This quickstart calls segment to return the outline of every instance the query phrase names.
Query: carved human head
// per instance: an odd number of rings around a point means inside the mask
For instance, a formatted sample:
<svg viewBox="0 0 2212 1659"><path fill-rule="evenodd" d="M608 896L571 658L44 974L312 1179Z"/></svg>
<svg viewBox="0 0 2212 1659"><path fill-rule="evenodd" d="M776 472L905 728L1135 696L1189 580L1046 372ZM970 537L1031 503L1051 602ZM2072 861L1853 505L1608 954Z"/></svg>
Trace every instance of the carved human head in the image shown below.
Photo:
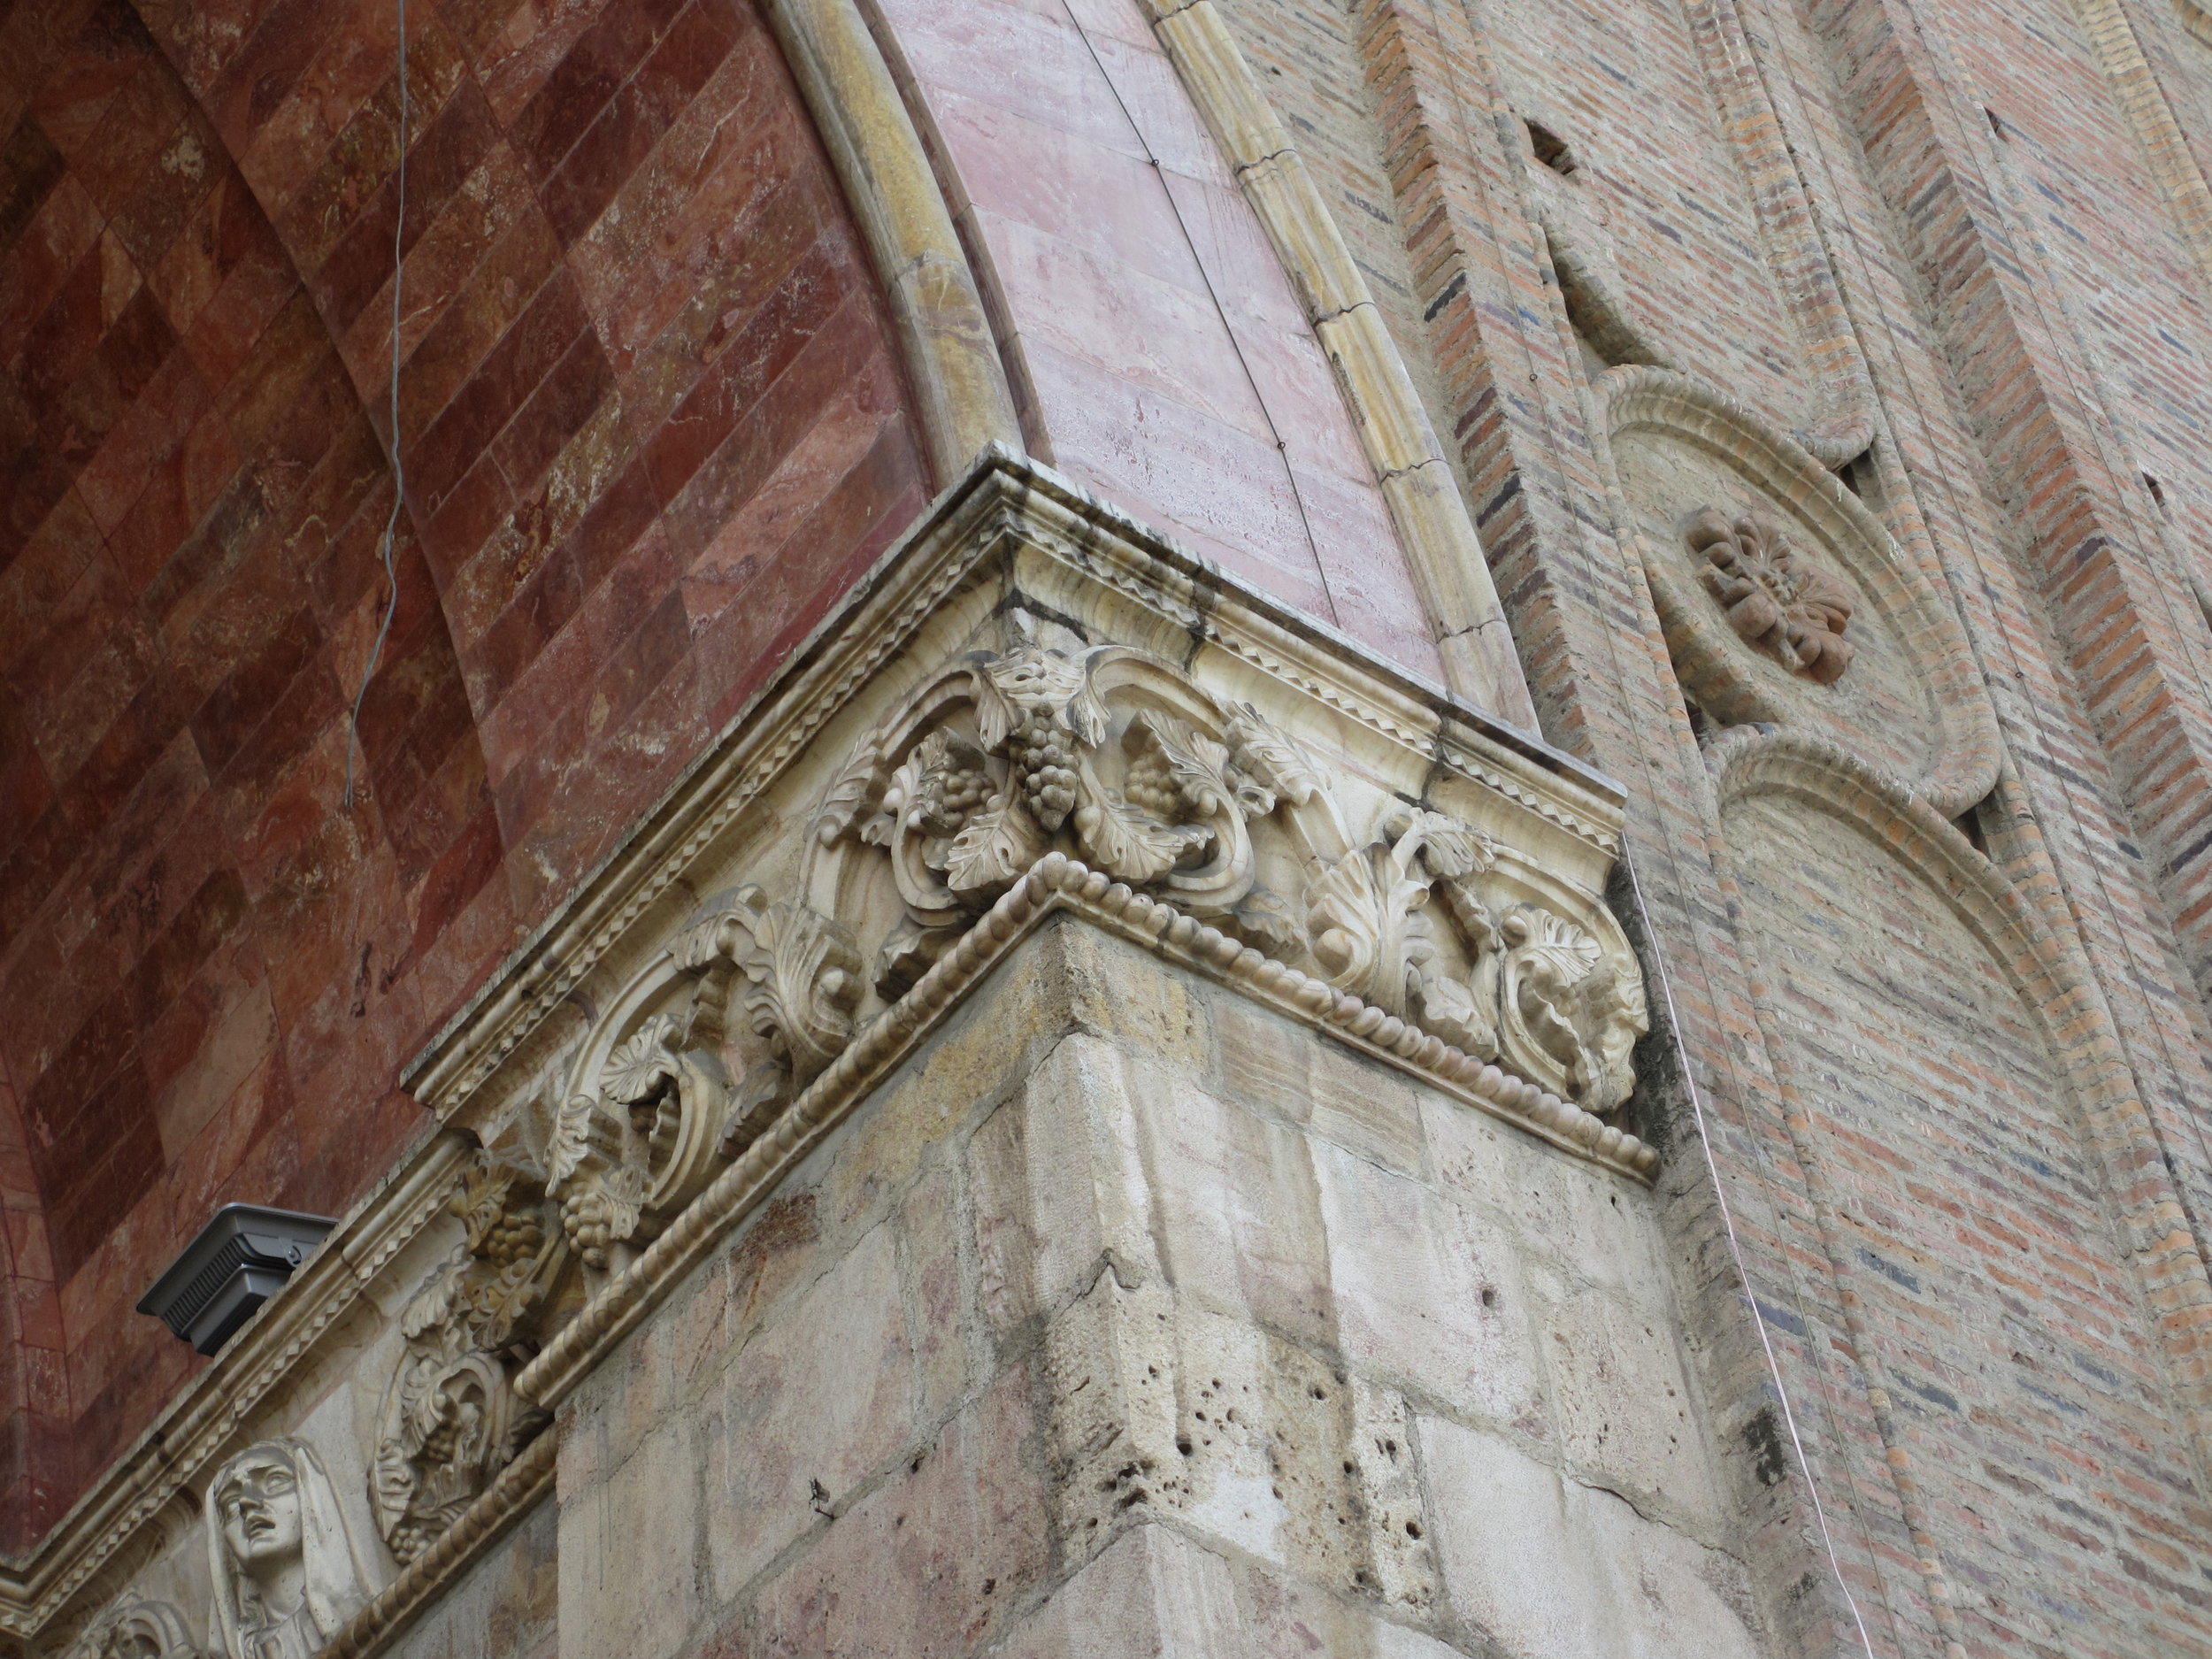
<svg viewBox="0 0 2212 1659"><path fill-rule="evenodd" d="M211 1492L211 1508L219 1522L224 1541L234 1559L257 1576L273 1563L298 1556L303 1548L298 1473L292 1454L281 1442L271 1442L248 1448L225 1467Z"/></svg>
<svg viewBox="0 0 2212 1659"><path fill-rule="evenodd" d="M263 1441L237 1453L217 1471L206 1490L205 1507L213 1595L213 1644L234 1659L248 1659L250 1632L286 1623L313 1637L309 1651L331 1639L373 1591L374 1584L356 1551L334 1486L316 1452L303 1440L288 1437Z"/></svg>

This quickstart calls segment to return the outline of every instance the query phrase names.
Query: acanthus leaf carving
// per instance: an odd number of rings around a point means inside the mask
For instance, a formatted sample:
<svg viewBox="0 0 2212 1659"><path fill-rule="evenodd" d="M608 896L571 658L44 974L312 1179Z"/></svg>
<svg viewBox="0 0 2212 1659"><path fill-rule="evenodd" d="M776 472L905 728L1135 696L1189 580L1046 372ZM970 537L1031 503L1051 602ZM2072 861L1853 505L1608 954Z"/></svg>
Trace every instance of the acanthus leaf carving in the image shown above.
<svg viewBox="0 0 2212 1659"><path fill-rule="evenodd" d="M1271 813L1279 798L1298 806L1308 805L1325 789L1322 773L1302 749L1266 719L1248 702L1233 706L1224 732L1232 757L1232 777L1242 809L1249 818L1263 818Z"/></svg>
<svg viewBox="0 0 2212 1659"><path fill-rule="evenodd" d="M1559 1091L1594 1111L1609 1111L1626 1099L1633 1082L1626 1063L1634 1041L1649 1025L1640 986L1632 991L1622 970L1594 935L1572 922L1534 904L1523 904L1506 917L1498 928L1503 947L1500 1032L1505 1057L1525 1073L1555 1071L1563 1078Z"/></svg>
<svg viewBox="0 0 2212 1659"><path fill-rule="evenodd" d="M625 987L587 1039L549 1137L547 1191L560 1203L564 1229L588 1269L611 1272L626 1252L648 1243L850 1039L854 1010L864 987L862 956L849 931L796 901L777 901L750 883L687 927ZM857 771L849 767L837 786L860 799L848 787Z"/></svg>
<svg viewBox="0 0 2212 1659"><path fill-rule="evenodd" d="M1217 703L1176 665L1125 647L1095 645L1017 615L1010 649L970 656L914 694L904 710L863 737L819 807L807 866L887 856L901 908L872 956L872 990L887 1001L911 987L979 913L1056 847L1130 888L1154 890L1279 961L1311 964L1328 983L1601 1112L1626 1099L1626 1052L1644 1018L1634 959L1594 898L1581 906L1612 941L1589 963L1513 953L1496 918L1548 911L1500 871L1501 848L1483 829L1404 800L1388 807L1376 833L1357 845L1344 833L1344 792L1300 744L1248 703ZM1258 884L1257 833L1267 839L1304 891L1296 907ZM841 891L841 877L803 876L807 892ZM766 1121L746 1118L743 1139Z"/></svg>
<svg viewBox="0 0 2212 1659"><path fill-rule="evenodd" d="M403 1310L401 1325L408 1343L386 1392L369 1480L372 1510L380 1534L402 1563L413 1560L461 1516L547 1419L513 1393L512 1372L535 1349L544 1313L571 1256L571 1234L548 1216L543 1189L528 1171L486 1156L463 1172L447 1207L464 1225L465 1242L429 1274Z"/></svg>

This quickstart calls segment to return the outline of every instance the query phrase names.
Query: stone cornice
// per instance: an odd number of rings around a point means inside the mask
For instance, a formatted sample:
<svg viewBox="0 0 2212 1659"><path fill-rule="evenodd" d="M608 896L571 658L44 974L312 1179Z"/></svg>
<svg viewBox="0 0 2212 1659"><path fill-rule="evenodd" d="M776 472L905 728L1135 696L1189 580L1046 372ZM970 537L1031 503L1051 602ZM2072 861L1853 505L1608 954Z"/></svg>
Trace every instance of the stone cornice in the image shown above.
<svg viewBox="0 0 2212 1659"><path fill-rule="evenodd" d="M1274 601L1034 462L995 446L926 515L727 728L725 734L586 882L575 898L518 949L403 1073L402 1082L443 1119L565 998L618 935L649 908L850 698L859 684L906 646L937 608L999 571L1011 514L1054 538L1053 553L1179 627L1201 632L1271 678L1347 715L1379 737L1434 755L1440 764L1521 802L1609 859L1618 853L1619 786L1588 765L1373 656L1338 631Z"/></svg>
<svg viewBox="0 0 2212 1659"><path fill-rule="evenodd" d="M1657 1156L1609 1116L1629 1093L1628 1049L1647 1023L1638 967L1601 895L1618 847L1622 794L1609 780L1237 582L1026 459L993 449L938 501L573 898L495 973L406 1073L442 1127L342 1221L321 1249L22 1563L0 1564L0 1632L43 1642L64 1637L175 1538L219 1463L248 1441L289 1434L333 1388L358 1396L342 1417L385 1439L313 1448L339 1486L368 1490L399 1573L355 1614L333 1651L376 1652L549 1486L554 1440L545 1414L966 998L988 971L1055 915L1110 931L1618 1176L1647 1180ZM464 1482L419 1479L409 1461L442 1455L398 1429L465 1375L512 1432Z"/></svg>

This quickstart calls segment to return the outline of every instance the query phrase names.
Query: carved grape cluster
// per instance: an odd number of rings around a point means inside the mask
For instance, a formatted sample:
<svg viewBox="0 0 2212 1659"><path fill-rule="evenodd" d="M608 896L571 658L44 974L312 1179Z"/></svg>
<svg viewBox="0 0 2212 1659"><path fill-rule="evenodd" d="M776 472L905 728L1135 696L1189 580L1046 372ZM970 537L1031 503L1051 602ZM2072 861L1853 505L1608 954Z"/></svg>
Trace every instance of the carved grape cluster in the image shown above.
<svg viewBox="0 0 2212 1659"><path fill-rule="evenodd" d="M1149 747L1131 764L1125 779L1124 794L1129 803L1164 823L1175 823L1184 815L1181 792L1166 758L1156 746Z"/></svg>
<svg viewBox="0 0 2212 1659"><path fill-rule="evenodd" d="M984 771L973 766L949 765L926 777L917 807L921 826L935 834L956 835L965 825L971 814L986 802L990 793L989 780Z"/></svg>
<svg viewBox="0 0 2212 1659"><path fill-rule="evenodd" d="M618 1217L613 1204L604 1194L589 1187L572 1192L564 1205L564 1219L568 1236L587 1266L598 1272L607 1269L609 1249L614 1240Z"/></svg>
<svg viewBox="0 0 2212 1659"><path fill-rule="evenodd" d="M1020 786L1033 815L1048 833L1058 830L1078 801L1078 780L1067 733L1055 727L1048 714L1032 710L1010 736L1009 752L1016 766Z"/></svg>
<svg viewBox="0 0 2212 1659"><path fill-rule="evenodd" d="M534 1256L544 1242L543 1227L536 1216L527 1211L503 1211L496 1223L488 1231L474 1252L480 1258L501 1269Z"/></svg>

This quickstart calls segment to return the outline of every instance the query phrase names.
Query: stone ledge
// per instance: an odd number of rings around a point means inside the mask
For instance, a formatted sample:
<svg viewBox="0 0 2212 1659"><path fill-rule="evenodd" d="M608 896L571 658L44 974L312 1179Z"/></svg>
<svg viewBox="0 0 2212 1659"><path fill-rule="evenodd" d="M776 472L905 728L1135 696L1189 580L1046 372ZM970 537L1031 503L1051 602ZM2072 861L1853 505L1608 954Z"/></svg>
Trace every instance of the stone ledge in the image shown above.
<svg viewBox="0 0 2212 1659"><path fill-rule="evenodd" d="M1132 940L1583 1161L1647 1180L1656 1155L1609 1118L1627 1098L1626 1048L1646 1024L1639 968L1601 895L1619 844L1621 792L1608 780L1252 591L1026 459L994 450L942 498L579 894L462 1011L407 1075L445 1128L380 1187L19 1568L0 1576L0 1630L42 1641L66 1632L192 1509L191 1488L230 1479L237 1448L296 1462L372 1520L401 1570L380 1591L373 1572L326 1599L350 1621L322 1635L330 1651L375 1652L545 1491L554 1453L544 1414L1023 940L1059 911ZM313 1449L314 1388L334 1364L392 1368L376 1426L317 1430L330 1447L365 1433L374 1452ZM494 1430L462 1467L434 1421L464 1402Z"/></svg>

